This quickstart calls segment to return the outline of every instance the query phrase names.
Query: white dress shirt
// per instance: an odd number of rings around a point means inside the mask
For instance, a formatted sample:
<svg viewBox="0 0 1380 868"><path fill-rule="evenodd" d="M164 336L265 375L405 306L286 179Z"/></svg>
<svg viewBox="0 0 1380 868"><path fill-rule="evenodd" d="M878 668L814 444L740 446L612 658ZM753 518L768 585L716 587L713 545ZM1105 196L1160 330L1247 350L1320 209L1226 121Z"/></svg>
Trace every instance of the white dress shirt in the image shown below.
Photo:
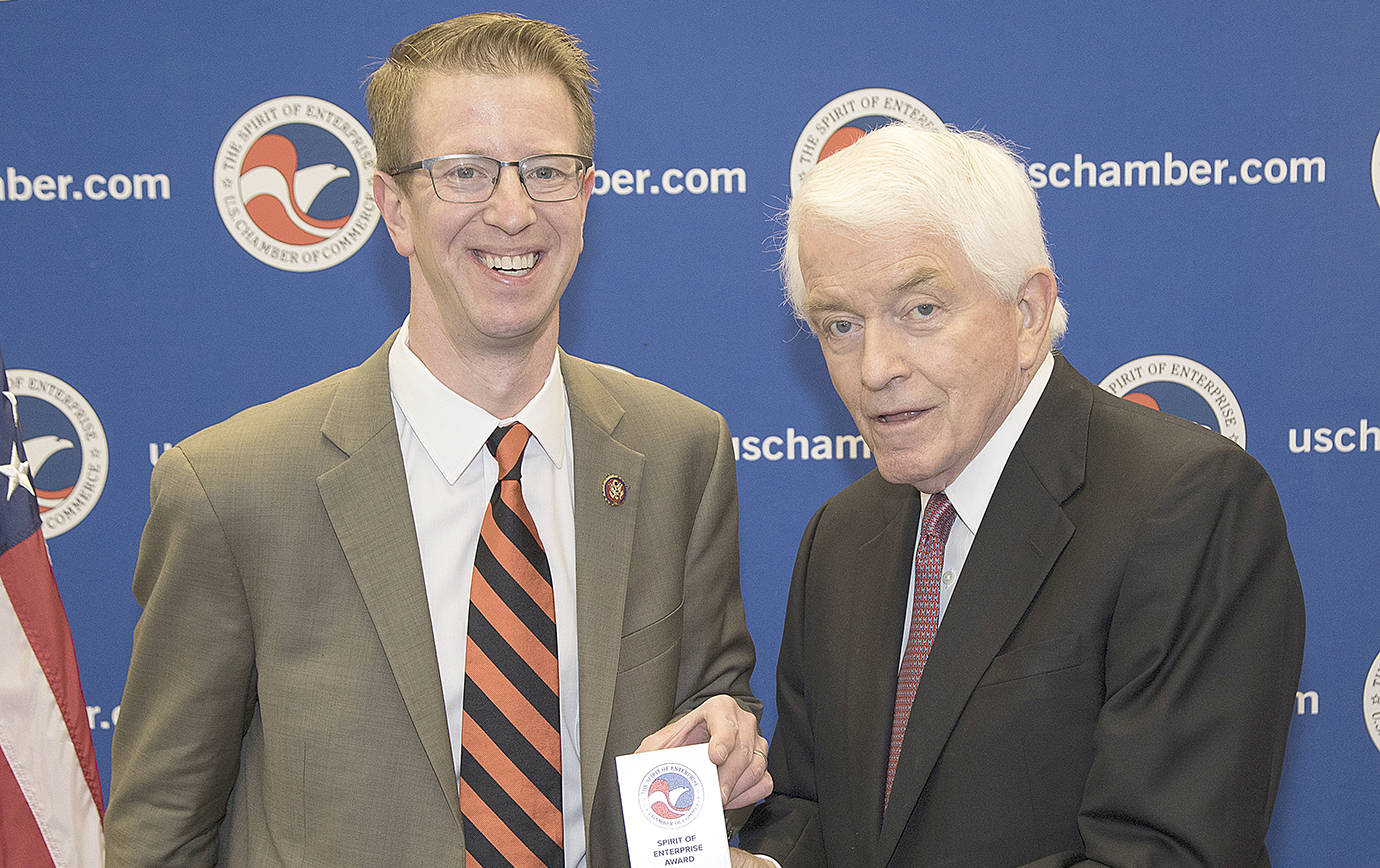
<svg viewBox="0 0 1380 868"><path fill-rule="evenodd" d="M482 518L498 477L497 461L484 444L495 428L519 420L533 433L522 460L522 494L547 555L553 579L558 655L565 866L584 867L586 850L583 822L580 763L573 487L573 462L568 401L557 357L539 393L514 417L502 421L444 386L408 347L408 323L405 319L389 356L390 388L416 530L458 784L462 738L464 670L471 577Z"/></svg>
<svg viewBox="0 0 1380 868"><path fill-rule="evenodd" d="M1002 472L1052 374L1055 361L1050 353L1040 365L1026 390L988 442L945 491L957 514L946 544L940 584L940 619L941 623L976 534ZM909 633L913 607L912 603L907 608L902 640L902 658ZM913 600L915 589L915 575L912 567L908 600ZM922 511L931 496L922 492ZM917 526L916 549L918 553L920 542L920 530Z"/></svg>

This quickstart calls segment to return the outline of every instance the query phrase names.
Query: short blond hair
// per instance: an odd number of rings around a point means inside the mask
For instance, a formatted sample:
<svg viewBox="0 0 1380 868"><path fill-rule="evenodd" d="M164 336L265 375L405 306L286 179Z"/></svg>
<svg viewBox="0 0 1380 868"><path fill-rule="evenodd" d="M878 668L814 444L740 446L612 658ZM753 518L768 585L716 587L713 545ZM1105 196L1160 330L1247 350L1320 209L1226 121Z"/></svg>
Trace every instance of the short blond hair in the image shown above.
<svg viewBox="0 0 1380 868"><path fill-rule="evenodd" d="M571 101L579 129L579 146L582 154L591 155L594 137L592 91L597 85L594 70L576 37L557 25L505 13L476 13L433 24L399 41L382 64L369 78L364 96L371 121L379 169L389 171L430 155L416 155L413 122L414 101L423 81L432 74L466 72L499 75L533 73L553 75L561 82Z"/></svg>

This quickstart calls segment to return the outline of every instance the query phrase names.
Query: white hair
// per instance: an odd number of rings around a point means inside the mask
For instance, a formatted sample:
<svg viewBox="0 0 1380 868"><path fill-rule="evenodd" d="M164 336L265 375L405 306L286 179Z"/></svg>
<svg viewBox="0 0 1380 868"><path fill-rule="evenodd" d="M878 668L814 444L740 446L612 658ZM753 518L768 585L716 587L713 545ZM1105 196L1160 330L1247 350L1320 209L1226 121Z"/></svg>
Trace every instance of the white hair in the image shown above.
<svg viewBox="0 0 1380 868"><path fill-rule="evenodd" d="M817 224L846 231L866 240L893 241L921 233L934 234L953 242L998 298L1014 303L1022 286L1038 270L1053 271L1035 195L1029 184L1024 164L1008 146L984 132L926 128L894 123L874 131L815 165L806 175L785 212L787 226L780 267L788 301L802 321L806 290L799 262L799 235L804 224ZM1057 343L1067 328L1067 313L1061 299L1057 299L1050 326L1051 341Z"/></svg>

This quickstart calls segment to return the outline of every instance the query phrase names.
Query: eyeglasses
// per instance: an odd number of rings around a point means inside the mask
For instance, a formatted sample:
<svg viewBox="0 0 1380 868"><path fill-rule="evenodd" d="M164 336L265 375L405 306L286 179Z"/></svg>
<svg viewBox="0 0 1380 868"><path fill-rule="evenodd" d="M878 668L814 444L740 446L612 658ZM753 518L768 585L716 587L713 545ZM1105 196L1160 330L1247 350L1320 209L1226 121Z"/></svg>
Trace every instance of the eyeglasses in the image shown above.
<svg viewBox="0 0 1380 868"><path fill-rule="evenodd" d="M391 177L422 168L428 172L436 195L443 201L461 204L472 204L486 202L498 185L501 169L506 166L516 166L519 180L532 200L542 202L559 202L576 198L579 194L585 174L593 166L592 157L572 154L545 154L530 156L518 161L502 161L486 156L467 154L456 154L425 159L388 172Z"/></svg>

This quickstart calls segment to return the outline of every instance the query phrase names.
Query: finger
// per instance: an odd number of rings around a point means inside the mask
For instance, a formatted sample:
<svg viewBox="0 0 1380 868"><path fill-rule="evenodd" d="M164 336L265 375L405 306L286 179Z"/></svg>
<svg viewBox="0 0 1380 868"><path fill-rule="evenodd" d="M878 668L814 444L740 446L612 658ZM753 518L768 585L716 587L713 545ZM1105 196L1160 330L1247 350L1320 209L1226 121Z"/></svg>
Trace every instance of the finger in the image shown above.
<svg viewBox="0 0 1380 868"><path fill-rule="evenodd" d="M705 708L706 715L704 721L708 735L708 751L711 761L722 768L726 763L736 772L740 772L750 757L750 740L747 733L756 733L756 720L751 714L743 711L732 699L724 698L728 704L717 703L715 708ZM744 755L735 761L734 754L742 748Z"/></svg>
<svg viewBox="0 0 1380 868"><path fill-rule="evenodd" d="M754 803L771 793L771 779L766 770L767 764L767 741L759 735L756 739L756 745L752 750L749 764L738 778L731 793L725 800L725 806L731 808Z"/></svg>
<svg viewBox="0 0 1380 868"><path fill-rule="evenodd" d="M737 848L729 848L730 862L730 868L761 868L770 864L768 862Z"/></svg>
<svg viewBox="0 0 1380 868"><path fill-rule="evenodd" d="M755 729L755 719L748 715L748 720L735 726L736 736L724 759L719 765L719 777L723 799L725 803L732 801L737 794L757 780L762 771L761 767L754 768L754 762L758 757L752 752L758 738ZM743 781L745 774L749 778Z"/></svg>
<svg viewBox="0 0 1380 868"><path fill-rule="evenodd" d="M755 868L755 866L762 866L768 864L755 856L737 848L729 848L730 862L730 868Z"/></svg>
<svg viewBox="0 0 1380 868"><path fill-rule="evenodd" d="M725 804L725 809L732 809L744 807L755 804L773 793L774 783L770 774L764 771L762 776L754 785Z"/></svg>
<svg viewBox="0 0 1380 868"><path fill-rule="evenodd" d="M708 730L705 726L699 708L682 718L669 724L656 732L648 736L640 743L637 752L642 752L703 742L708 738Z"/></svg>

